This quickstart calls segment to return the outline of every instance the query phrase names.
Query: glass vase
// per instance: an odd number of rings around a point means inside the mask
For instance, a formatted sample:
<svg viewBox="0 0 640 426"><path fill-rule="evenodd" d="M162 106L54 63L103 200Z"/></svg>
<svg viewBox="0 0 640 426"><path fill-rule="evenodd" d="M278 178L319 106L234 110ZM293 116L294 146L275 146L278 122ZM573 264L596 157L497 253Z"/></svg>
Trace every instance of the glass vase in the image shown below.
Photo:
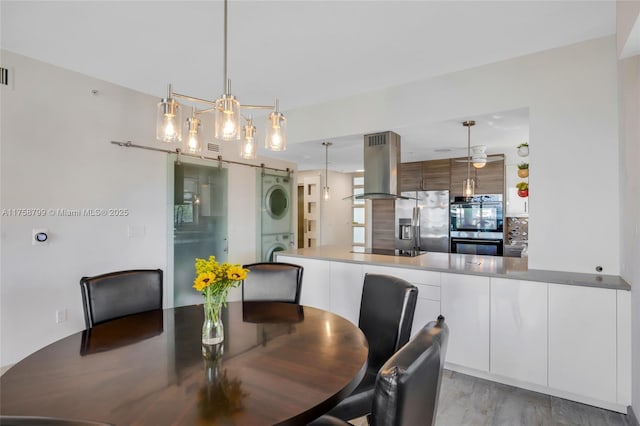
<svg viewBox="0 0 640 426"><path fill-rule="evenodd" d="M204 306L204 320L202 330L202 344L210 346L213 345L218 345L224 341L224 329L222 319L222 307L223 303L218 301L205 301Z"/></svg>

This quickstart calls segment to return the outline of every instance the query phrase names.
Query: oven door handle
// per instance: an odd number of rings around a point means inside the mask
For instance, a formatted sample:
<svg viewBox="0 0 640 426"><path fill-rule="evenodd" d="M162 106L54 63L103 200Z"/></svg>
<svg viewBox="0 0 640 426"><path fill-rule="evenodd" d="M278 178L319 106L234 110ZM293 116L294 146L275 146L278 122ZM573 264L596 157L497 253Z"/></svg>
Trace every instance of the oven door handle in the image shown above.
<svg viewBox="0 0 640 426"><path fill-rule="evenodd" d="M452 243L483 243L498 244L504 240L496 239L492 240L482 239L467 239L453 238L451 239Z"/></svg>

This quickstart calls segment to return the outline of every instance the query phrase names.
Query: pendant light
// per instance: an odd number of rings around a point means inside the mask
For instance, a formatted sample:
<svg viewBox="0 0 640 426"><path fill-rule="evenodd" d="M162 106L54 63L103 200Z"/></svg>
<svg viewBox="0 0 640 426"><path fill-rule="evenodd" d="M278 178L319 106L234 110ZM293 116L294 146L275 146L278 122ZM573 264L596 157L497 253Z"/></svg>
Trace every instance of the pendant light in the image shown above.
<svg viewBox="0 0 640 426"><path fill-rule="evenodd" d="M200 120L196 116L196 109L197 108L193 107L191 117L187 119L187 123L188 131L187 139L184 147L186 152L191 153L200 153L202 149L201 150L200 133Z"/></svg>
<svg viewBox="0 0 640 426"><path fill-rule="evenodd" d="M252 117L249 117L243 131L243 139L240 145L240 156L245 159L256 159L256 139L255 141L256 128L253 124Z"/></svg>
<svg viewBox="0 0 640 426"><path fill-rule="evenodd" d="M161 99L161 102L157 106L157 113L156 136L158 140L170 143L180 142L182 139L182 124L181 107L177 101L172 98L172 86L168 85L168 94L166 98Z"/></svg>
<svg viewBox="0 0 640 426"><path fill-rule="evenodd" d="M468 131L468 144L467 173L467 177L463 183L463 197L473 197L474 193L475 182L473 178L471 178L470 171L472 160L471 156L470 141L470 128L476 124L476 121L471 120L462 122L464 127L467 127Z"/></svg>
<svg viewBox="0 0 640 426"><path fill-rule="evenodd" d="M326 202L330 199L330 189L328 185L328 150L329 148L332 144L332 142L323 142L322 145L325 146L325 184L323 188L323 197Z"/></svg>
<svg viewBox="0 0 640 426"><path fill-rule="evenodd" d="M214 138L226 141L240 140L243 133L246 141L247 128L252 128L251 136L255 141L255 128L250 119L245 119L248 125L241 127L241 121L244 117L240 113L240 109L261 109L272 110L267 119L265 143L266 148L275 151L284 151L286 147L286 119L279 109L277 98L274 105L242 105L231 92L231 81L228 76L228 62L227 58L228 42L228 0L224 0L223 86L223 93L220 98L214 101L173 92L171 83L169 87L167 97L162 99L157 108L156 136L158 140L170 143L182 141L181 118L181 107L175 98L185 99L191 102L206 104L208 108L198 111L196 109L189 120L193 120L197 114L213 112L214 118ZM189 121L189 128L191 132L193 121ZM247 148L246 143L241 143L242 148Z"/></svg>

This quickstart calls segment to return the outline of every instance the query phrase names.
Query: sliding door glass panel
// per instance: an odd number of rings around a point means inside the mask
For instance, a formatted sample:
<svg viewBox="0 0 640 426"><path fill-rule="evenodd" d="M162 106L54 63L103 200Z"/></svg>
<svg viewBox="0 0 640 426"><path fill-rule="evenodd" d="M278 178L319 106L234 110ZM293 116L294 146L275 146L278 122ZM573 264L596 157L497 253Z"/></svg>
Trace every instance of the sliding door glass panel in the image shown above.
<svg viewBox="0 0 640 426"><path fill-rule="evenodd" d="M227 169L210 166L191 164L183 162L174 166L174 206L173 210L174 254L174 306L181 306L202 303L202 296L192 287L195 279L194 263L196 258L207 258L214 255L219 262L227 261Z"/></svg>

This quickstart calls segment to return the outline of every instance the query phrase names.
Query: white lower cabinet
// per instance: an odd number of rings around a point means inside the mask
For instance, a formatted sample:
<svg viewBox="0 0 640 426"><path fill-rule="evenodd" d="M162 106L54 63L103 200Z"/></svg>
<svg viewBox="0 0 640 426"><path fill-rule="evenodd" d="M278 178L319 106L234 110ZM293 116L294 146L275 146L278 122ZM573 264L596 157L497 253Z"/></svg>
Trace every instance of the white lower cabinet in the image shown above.
<svg viewBox="0 0 640 426"><path fill-rule="evenodd" d="M521 281L497 278L491 278L491 327L490 340L491 344L490 371L494 374L547 387L547 368L548 352L547 339L548 317L547 309L548 287L547 283Z"/></svg>
<svg viewBox="0 0 640 426"><path fill-rule="evenodd" d="M357 325L365 273L377 273L391 275L407 280L418 287L418 296L412 331L413 335L442 312L450 330L446 361L450 368L477 375L555 395L623 412L630 403L631 387L631 309L630 292L619 290L427 271L416 269L313 259L278 255L276 260L300 265L304 267L301 297L301 304L334 312Z"/></svg>
<svg viewBox="0 0 640 426"><path fill-rule="evenodd" d="M372 273L390 275L403 279L415 285L418 289L418 293L411 333L412 337L423 327L429 322L436 320L441 311L441 290L440 283L442 275L438 272L414 269L378 266L376 265L364 265L363 272L363 278L365 273Z"/></svg>
<svg viewBox="0 0 640 426"><path fill-rule="evenodd" d="M440 308L440 302L419 297L418 295L411 334L412 338L416 334L428 323L432 321L436 321L441 309Z"/></svg>
<svg viewBox="0 0 640 426"><path fill-rule="evenodd" d="M303 267L303 279L301 289L300 304L313 307L329 311L331 310L331 303L330 278L331 280L330 268L331 262L313 259L297 257L289 257L281 255L277 255L277 261L295 264L299 265Z"/></svg>
<svg viewBox="0 0 640 426"><path fill-rule="evenodd" d="M631 377L632 373L631 368L631 330L631 291L616 290L617 298L617 381L618 385L617 394L617 403L626 406L631 405Z"/></svg>
<svg viewBox="0 0 640 426"><path fill-rule="evenodd" d="M449 327L450 332L446 357L447 362L474 369L489 372L490 316L490 279L487 277L441 273L441 302L442 312Z"/></svg>
<svg viewBox="0 0 640 426"><path fill-rule="evenodd" d="M363 285L363 278L362 265L358 264L337 262L331 262L330 280L331 284L331 312L339 315L347 319L356 325L358 324Z"/></svg>
<svg viewBox="0 0 640 426"><path fill-rule="evenodd" d="M549 387L602 401L616 402L616 290L555 284L549 284Z"/></svg>

